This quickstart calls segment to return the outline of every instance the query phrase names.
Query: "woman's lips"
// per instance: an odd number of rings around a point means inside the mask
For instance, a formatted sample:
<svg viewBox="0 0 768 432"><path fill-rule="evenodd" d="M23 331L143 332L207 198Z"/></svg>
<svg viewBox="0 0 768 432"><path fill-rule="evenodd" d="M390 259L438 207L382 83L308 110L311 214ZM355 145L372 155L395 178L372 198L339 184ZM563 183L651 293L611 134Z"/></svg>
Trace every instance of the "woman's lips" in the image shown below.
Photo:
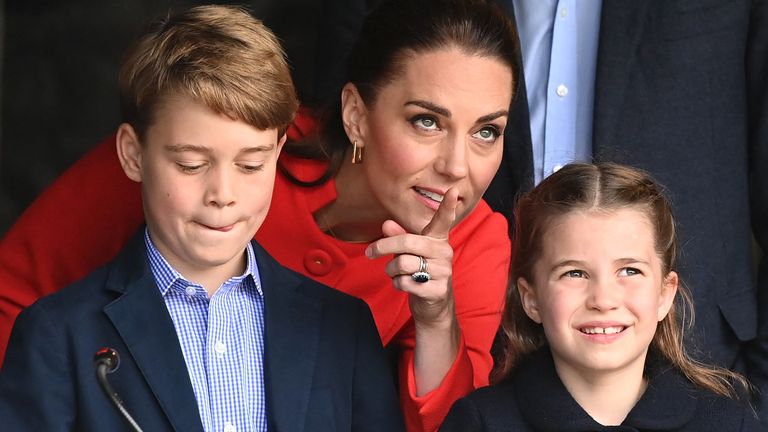
<svg viewBox="0 0 768 432"><path fill-rule="evenodd" d="M438 203L438 204L442 202L444 198L444 193L435 192L430 190L414 187L413 189L419 194L429 199Z"/></svg>
<svg viewBox="0 0 768 432"><path fill-rule="evenodd" d="M447 191L443 190L440 190L429 188L414 187L411 188L415 193L417 199L434 211L438 209L442 202L444 198ZM460 195L457 199L460 203L463 199Z"/></svg>

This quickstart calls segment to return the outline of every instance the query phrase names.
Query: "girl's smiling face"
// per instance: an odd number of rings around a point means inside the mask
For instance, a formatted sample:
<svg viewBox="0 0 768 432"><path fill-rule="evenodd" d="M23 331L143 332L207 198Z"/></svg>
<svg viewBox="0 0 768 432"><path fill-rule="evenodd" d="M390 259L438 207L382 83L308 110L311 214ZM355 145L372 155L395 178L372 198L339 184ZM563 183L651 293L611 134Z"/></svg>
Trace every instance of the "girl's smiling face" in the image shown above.
<svg viewBox="0 0 768 432"><path fill-rule="evenodd" d="M673 272L664 275L656 249L653 226L646 215L636 207L608 211L574 211L550 220L541 242L541 255L534 264L532 280L517 279L524 309L529 317L542 325L559 373L564 382L569 374L584 376L632 369L642 373L647 352L659 322L667 315L677 290L677 275Z"/></svg>

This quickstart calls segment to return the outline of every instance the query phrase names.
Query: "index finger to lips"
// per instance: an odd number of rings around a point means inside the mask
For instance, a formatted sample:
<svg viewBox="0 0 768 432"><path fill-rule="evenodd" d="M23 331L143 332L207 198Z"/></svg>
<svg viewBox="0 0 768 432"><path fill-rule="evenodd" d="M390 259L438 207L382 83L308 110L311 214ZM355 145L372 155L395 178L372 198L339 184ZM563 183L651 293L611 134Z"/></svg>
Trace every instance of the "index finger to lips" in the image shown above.
<svg viewBox="0 0 768 432"><path fill-rule="evenodd" d="M447 239L450 230L456 218L456 210L458 203L458 191L451 187L446 193L440 205L430 221L422 231L422 235L428 236L434 238Z"/></svg>

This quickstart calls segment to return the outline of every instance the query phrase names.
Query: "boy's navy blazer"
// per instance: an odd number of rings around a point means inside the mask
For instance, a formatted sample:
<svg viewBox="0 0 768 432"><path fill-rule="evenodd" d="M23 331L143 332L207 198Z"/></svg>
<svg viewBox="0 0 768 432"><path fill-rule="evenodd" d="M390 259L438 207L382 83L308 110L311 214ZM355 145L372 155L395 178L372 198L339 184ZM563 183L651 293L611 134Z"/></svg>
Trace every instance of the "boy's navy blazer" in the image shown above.
<svg viewBox="0 0 768 432"><path fill-rule="evenodd" d="M14 328L0 378L0 428L7 431L110 430L129 430L98 384L93 363L94 352L107 345L120 353L120 366L107 378L144 431L203 431L191 383L175 329L150 268L142 235L137 235L113 262L58 293L44 298L21 313ZM363 301L334 290L283 267L253 241L265 302L265 388L269 431L404 430L392 375L369 309Z"/></svg>

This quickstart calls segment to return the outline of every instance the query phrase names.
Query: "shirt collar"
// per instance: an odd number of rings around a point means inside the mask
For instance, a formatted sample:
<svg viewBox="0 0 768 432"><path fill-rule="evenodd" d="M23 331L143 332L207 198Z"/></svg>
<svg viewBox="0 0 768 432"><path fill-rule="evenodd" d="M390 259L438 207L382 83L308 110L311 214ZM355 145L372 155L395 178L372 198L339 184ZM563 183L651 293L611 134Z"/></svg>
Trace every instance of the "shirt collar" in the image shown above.
<svg viewBox="0 0 768 432"><path fill-rule="evenodd" d="M163 297L174 284L178 284L183 288L188 286L197 285L187 280L176 270L167 261L154 244L149 234L148 228L145 228L144 238L151 270ZM226 283L242 283L250 276L254 284L259 295L263 295L254 251L251 243L247 242L246 249L247 265L245 270L242 275L230 278Z"/></svg>
<svg viewBox="0 0 768 432"><path fill-rule="evenodd" d="M545 347L530 355L519 367L513 376L516 398L527 423L542 431L553 432L574 432L600 430L605 428L598 423L574 400L557 375L550 350ZM695 390L692 384L670 364L649 353L650 358L645 369L650 383L643 395L622 424L623 427L638 428L645 430L672 430L680 427L692 420L696 410ZM614 430L622 430L621 426Z"/></svg>

